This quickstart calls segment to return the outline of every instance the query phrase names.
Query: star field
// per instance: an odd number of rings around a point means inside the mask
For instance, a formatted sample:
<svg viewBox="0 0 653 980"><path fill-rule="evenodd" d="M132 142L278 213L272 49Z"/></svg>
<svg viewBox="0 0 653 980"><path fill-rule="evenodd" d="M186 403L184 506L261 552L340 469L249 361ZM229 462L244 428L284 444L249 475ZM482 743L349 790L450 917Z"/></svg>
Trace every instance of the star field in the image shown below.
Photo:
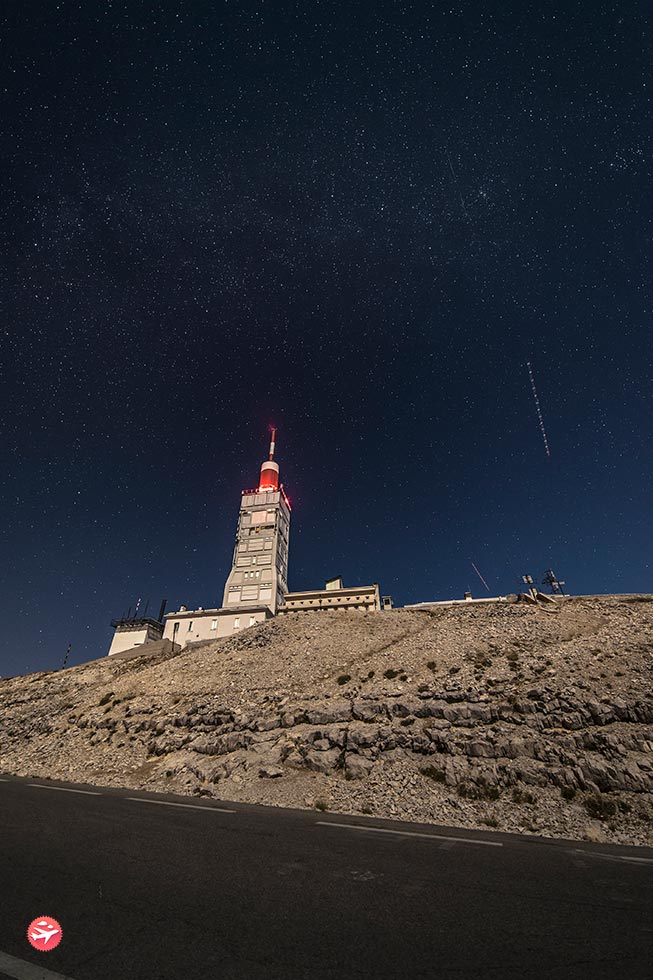
<svg viewBox="0 0 653 980"><path fill-rule="evenodd" d="M650 6L605 3L411 4L380 1L378 5L234 3L6 3L0 13L5 54L2 72L2 359L0 575L4 628L1 674L56 667L71 641L71 664L103 655L111 639L109 621L141 597L155 615L163 595L171 607L219 604L230 564L240 490L256 481L270 423L278 424L278 461L292 504L289 585L309 589L340 573L348 585L376 581L398 604L484 592L469 562L476 562L495 595L517 590L517 576L553 567L575 593L652 591L650 493L652 477ZM552 455L545 455L526 366L531 361Z"/></svg>

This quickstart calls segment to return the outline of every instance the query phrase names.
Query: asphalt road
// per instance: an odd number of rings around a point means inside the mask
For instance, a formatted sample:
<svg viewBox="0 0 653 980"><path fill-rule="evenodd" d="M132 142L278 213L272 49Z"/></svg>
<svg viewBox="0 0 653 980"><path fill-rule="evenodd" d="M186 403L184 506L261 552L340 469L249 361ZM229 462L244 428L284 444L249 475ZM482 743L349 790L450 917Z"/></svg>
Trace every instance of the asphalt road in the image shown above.
<svg viewBox="0 0 653 980"><path fill-rule="evenodd" d="M27 980L51 980L62 975L73 980L206 980L396 980L400 978L482 978L630 980L653 977L653 850L523 837L311 812L259 807L2 776L0 784L0 876L3 912L0 924L0 975ZM25 937L27 924L44 914L60 921L64 937L57 948L45 954L32 949Z"/></svg>

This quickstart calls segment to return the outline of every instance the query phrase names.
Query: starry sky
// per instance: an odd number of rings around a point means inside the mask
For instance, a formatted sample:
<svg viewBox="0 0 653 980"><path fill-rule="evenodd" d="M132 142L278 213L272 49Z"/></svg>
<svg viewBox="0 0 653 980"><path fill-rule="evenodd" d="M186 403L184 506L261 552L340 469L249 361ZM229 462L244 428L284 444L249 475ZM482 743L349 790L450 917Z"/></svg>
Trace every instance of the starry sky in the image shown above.
<svg viewBox="0 0 653 980"><path fill-rule="evenodd" d="M367 3L283 2L6 2L0 10L2 154L0 425L0 604L3 628L0 674L59 667L70 642L69 665L104 655L112 637L109 622L141 598L155 616L164 596L169 608L219 605L230 565L241 490L256 485L271 422L278 426L277 459L292 504L289 585L294 590L317 587L339 573L350 586L375 581L398 604L487 593L471 565L474 561L494 595L517 591L519 575L554 569L573 593L653 591L651 513L653 410L651 336L651 5L644 2ZM547 456L526 363L531 363L550 452Z"/></svg>

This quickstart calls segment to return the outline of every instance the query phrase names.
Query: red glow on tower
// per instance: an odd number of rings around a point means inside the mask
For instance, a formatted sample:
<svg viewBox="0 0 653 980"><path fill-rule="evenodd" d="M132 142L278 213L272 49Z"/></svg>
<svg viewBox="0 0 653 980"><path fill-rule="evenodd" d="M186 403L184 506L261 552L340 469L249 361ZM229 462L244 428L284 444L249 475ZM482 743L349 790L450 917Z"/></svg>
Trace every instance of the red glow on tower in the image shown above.
<svg viewBox="0 0 653 980"><path fill-rule="evenodd" d="M271 437L268 460L264 461L261 468L258 492L279 490L279 466L274 460L276 428L271 426Z"/></svg>

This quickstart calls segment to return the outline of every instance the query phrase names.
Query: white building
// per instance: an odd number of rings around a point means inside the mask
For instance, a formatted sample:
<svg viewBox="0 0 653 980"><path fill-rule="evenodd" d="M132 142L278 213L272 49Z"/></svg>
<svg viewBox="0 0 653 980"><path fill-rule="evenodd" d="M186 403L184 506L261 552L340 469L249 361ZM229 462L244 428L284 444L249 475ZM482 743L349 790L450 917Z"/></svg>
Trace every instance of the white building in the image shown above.
<svg viewBox="0 0 653 980"><path fill-rule="evenodd" d="M189 609L185 605L163 617L165 602L162 606L158 621L125 617L112 623L116 631L109 653L114 654L159 640L183 647L193 643L224 637L269 619L277 614L323 609L342 610L354 609L372 611L392 608L391 597L380 597L378 584L345 588L340 577L328 581L324 590L290 593L287 586L290 519L290 504L279 479L279 465L274 461L276 429L273 429L268 458L262 463L258 487L242 492L231 570L224 587L222 607Z"/></svg>
<svg viewBox="0 0 653 980"><path fill-rule="evenodd" d="M333 611L357 610L362 611L378 611L382 608L378 582L371 585L345 588L341 577L337 577L327 581L323 590L314 590L290 593L286 593L284 605L279 608L279 614L324 610ZM391 597L383 597L383 608L391 608Z"/></svg>
<svg viewBox="0 0 653 980"><path fill-rule="evenodd" d="M123 618L112 622L115 631L109 651L109 655L115 655L142 645L156 642L162 639L163 629L163 623L150 618Z"/></svg>
<svg viewBox="0 0 653 980"><path fill-rule="evenodd" d="M279 479L279 466L274 460L276 430L273 429L268 459L262 463L258 488L243 491L241 501L231 571L226 581L221 608L188 610L182 606L179 611L166 615L164 638L185 646L189 643L226 636L275 615L287 592L290 515L290 504Z"/></svg>

